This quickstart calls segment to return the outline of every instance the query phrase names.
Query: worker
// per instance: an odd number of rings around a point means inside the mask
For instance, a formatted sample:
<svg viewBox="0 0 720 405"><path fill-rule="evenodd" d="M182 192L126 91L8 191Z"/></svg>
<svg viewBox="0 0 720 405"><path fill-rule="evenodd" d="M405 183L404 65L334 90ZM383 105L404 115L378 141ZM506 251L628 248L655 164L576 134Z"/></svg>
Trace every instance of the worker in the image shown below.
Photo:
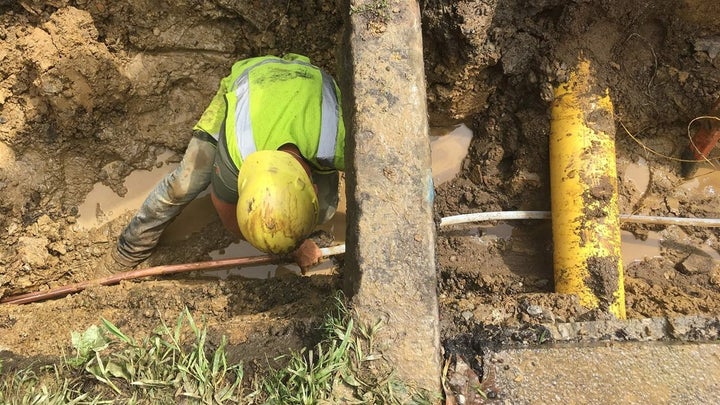
<svg viewBox="0 0 720 405"><path fill-rule="evenodd" d="M338 202L339 171L344 170L345 131L340 104L340 92L333 78L301 55L288 54L283 57L265 56L238 61L232 67L230 75L221 80L219 89L195 126L184 156L178 167L158 183L120 235L115 247L103 262L103 271L112 273L131 269L149 257L158 243L163 231L197 195L209 186L212 202L224 227L263 252L280 255L294 254L300 264L306 266L314 264L319 260L318 247L307 238L318 224L326 222L334 216Z"/></svg>

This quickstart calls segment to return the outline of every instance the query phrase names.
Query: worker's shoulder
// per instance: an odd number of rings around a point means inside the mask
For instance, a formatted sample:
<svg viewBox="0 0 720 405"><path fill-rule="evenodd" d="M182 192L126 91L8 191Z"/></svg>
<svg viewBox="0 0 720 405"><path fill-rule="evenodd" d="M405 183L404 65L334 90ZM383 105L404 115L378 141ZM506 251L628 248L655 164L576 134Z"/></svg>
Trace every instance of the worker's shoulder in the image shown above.
<svg viewBox="0 0 720 405"><path fill-rule="evenodd" d="M309 57L303 55L292 53L287 53L281 57L272 55L259 56L240 60L234 63L232 68L233 72L240 73L248 68L259 64L274 61L281 62L300 62L303 64L314 66L311 62Z"/></svg>

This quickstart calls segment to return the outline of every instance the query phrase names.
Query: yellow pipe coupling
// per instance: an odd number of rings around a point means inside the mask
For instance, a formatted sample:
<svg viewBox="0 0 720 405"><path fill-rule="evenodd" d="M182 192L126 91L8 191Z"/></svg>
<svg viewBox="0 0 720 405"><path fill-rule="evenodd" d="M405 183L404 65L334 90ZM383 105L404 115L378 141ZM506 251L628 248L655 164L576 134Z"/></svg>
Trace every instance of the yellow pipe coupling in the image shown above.
<svg viewBox="0 0 720 405"><path fill-rule="evenodd" d="M582 306L613 314L619 319L625 319L625 300L623 276L615 153L615 129L612 103L607 89L603 90L592 80L589 61L581 59L570 75L568 81L555 88L551 117L550 158L552 221L554 248L554 275L556 293L577 294Z"/></svg>

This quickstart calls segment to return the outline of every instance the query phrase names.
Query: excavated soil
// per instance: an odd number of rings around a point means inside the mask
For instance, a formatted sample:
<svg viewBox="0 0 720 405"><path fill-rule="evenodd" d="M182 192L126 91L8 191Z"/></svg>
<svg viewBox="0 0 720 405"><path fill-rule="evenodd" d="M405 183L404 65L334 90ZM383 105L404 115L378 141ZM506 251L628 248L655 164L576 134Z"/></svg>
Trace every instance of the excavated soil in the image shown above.
<svg viewBox="0 0 720 405"><path fill-rule="evenodd" d="M127 192L123 181L132 171L153 169L167 151L177 163L189 138L191 128L233 62L244 57L291 52L305 54L333 74L343 22L340 2L233 2L218 0L172 2L71 0L0 2L0 298L95 278L95 266L112 245L131 213L124 213L94 229L78 227L79 208L98 182L122 196ZM564 78L578 54L592 60L596 80L608 89L614 102L620 211L628 214L713 218L719 216L718 194L712 184L681 178L679 158L688 142L688 126L694 118L706 114L719 90L720 23L713 17L714 2L698 0L564 2L560 1L422 1L429 118L433 128L465 123L475 135L457 178L436 187L437 217L481 211L550 210L548 144L552 88ZM64 298L25 305L0 305L0 348L8 357L53 358L68 350L70 331L81 331L105 318L137 338L163 321L172 321L187 306L197 319L204 318L215 337L227 334L235 357L249 362L313 342L319 317L330 309L343 269L337 275L304 277L291 276L261 280L208 278L194 273L94 287ZM530 327L536 323L594 319L598 314L581 307L573 296L553 293L552 238L550 221L527 220L508 223L502 235L499 224L445 228L438 230L437 261L443 341L447 342L478 327ZM687 315L718 315L720 306L719 235L716 228L623 224L631 239L658 241L657 254L624 264L628 318ZM209 252L227 247L233 241L215 218L187 238L163 241L148 265L209 261Z"/></svg>

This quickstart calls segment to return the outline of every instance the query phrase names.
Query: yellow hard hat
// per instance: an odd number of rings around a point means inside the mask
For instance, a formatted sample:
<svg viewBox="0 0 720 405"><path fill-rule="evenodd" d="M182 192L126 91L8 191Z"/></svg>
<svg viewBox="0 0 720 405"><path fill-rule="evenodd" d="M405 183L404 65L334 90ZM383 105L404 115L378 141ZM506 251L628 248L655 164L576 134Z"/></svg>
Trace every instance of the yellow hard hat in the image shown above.
<svg viewBox="0 0 720 405"><path fill-rule="evenodd" d="M312 232L317 224L319 208L317 196L312 181L303 167L291 154L280 151L258 151L249 155L244 161L239 172L238 181L239 200L237 206L237 216L239 227L244 237L251 245L264 252L278 254L289 253Z"/></svg>

